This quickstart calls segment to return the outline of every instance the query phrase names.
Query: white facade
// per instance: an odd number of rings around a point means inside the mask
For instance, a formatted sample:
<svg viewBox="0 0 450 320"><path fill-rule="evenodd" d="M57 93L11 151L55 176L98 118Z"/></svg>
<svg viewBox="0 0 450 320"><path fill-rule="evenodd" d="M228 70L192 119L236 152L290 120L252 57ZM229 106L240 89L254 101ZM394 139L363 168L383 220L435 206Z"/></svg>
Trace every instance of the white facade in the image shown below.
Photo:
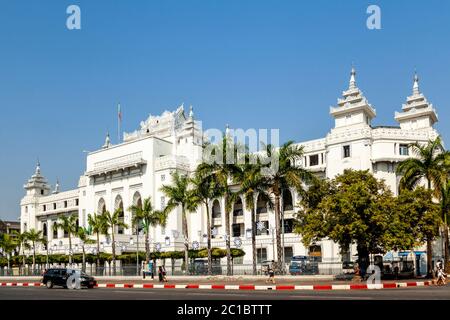
<svg viewBox="0 0 450 320"><path fill-rule="evenodd" d="M78 214L80 225L87 226L87 215L115 209L121 205L124 210L124 222L131 226L131 212L126 209L149 196L156 209L161 209L167 201L160 191L161 185L170 183L170 173L175 170L187 173L193 172L201 159L202 131L199 123L195 119L191 108L187 117L182 106L173 112L165 112L160 116L151 116L141 123L138 131L124 134L123 142L117 145L111 145L108 136L102 148L87 155L86 171L80 178L78 188L70 191L50 193L50 187L41 174L39 165L25 187L27 193L21 202L21 231L33 228L47 231L50 241L50 247L56 252L67 249L68 238L60 232L54 233L51 226L60 214ZM397 194L399 178L395 174L397 163L411 156L408 144L416 141L424 143L439 136L433 126L437 119L437 113L419 90L418 77L414 78L413 92L400 111L395 113L395 118L399 123L398 127L374 126L370 124L377 114L356 85L354 68L352 70L349 86L330 113L335 119L335 125L324 138L299 143L304 146L305 156L299 164L323 177L332 178L347 168L371 171L378 179L384 179L393 192ZM152 246L161 246L161 250L182 250L184 241L181 237L181 209L171 213L165 229L158 227L151 231ZM240 237L242 244L241 248L247 253L243 262L251 264L251 244L245 235L251 224L250 212L242 204L236 203L231 218L233 240ZM284 217L287 233L283 236L287 255L308 255L310 248L304 248L298 235L289 232L298 196L292 191L292 203L286 196ZM205 246L206 223L205 208L200 208L197 213L188 214L189 242L196 241ZM212 223L218 233L213 240L213 246L224 247L225 220L223 198L211 202ZM277 258L271 232L264 232L269 234L257 236L258 257L263 260ZM330 241L320 241L315 248L320 250L323 262L341 262L338 246ZM124 230L116 230L119 251L123 249L129 251L136 250L136 233L131 227ZM260 205L256 219L270 229L275 225L274 214ZM102 247L108 252L109 241L102 238ZM143 237L139 239L143 250ZM352 256L357 252L353 251L348 254ZM130 246L130 237L134 244Z"/></svg>

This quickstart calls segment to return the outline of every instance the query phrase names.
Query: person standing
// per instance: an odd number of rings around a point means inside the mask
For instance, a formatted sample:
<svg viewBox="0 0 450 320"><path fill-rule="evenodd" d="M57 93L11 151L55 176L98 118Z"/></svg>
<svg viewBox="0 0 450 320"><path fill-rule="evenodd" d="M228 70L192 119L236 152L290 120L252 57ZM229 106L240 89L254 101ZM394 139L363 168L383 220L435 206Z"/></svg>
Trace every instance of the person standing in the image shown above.
<svg viewBox="0 0 450 320"><path fill-rule="evenodd" d="M148 266L149 272L153 281L154 278L154 265L153 260L149 260Z"/></svg>

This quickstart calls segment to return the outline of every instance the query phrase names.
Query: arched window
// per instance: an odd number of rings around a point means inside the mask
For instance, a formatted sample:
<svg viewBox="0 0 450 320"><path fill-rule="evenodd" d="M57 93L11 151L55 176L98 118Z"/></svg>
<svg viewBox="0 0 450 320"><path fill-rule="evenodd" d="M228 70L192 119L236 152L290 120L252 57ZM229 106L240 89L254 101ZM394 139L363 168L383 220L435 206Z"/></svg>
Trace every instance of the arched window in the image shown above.
<svg viewBox="0 0 450 320"><path fill-rule="evenodd" d="M233 216L242 216L243 214L243 206L242 201L240 197L238 197L238 198L235 202L233 206Z"/></svg>
<svg viewBox="0 0 450 320"><path fill-rule="evenodd" d="M79 227L79 221L77 218L76 223L76 230L78 233Z"/></svg>
<svg viewBox="0 0 450 320"><path fill-rule="evenodd" d="M217 218L221 218L221 211L220 204L218 200L214 200L212 210L212 217L213 219Z"/></svg>
<svg viewBox="0 0 450 320"><path fill-rule="evenodd" d="M136 191L133 196L133 202L132 200L133 206L140 208L142 208L142 201L140 193L137 191ZM132 234L135 235L143 229L142 222L139 222L136 226L132 228ZM136 212L132 210L131 215L132 213L131 222L132 224L134 220L136 215Z"/></svg>
<svg viewBox="0 0 450 320"><path fill-rule="evenodd" d="M124 214L122 197L119 195L117 195L115 199L114 210L120 209L119 218L119 222L124 222ZM117 232L118 234L122 234L124 233L124 229L122 226L118 226L117 228L116 226Z"/></svg>
<svg viewBox="0 0 450 320"><path fill-rule="evenodd" d="M290 190L284 190L283 195L283 207L284 211L288 211L293 210L293 202L292 195Z"/></svg>
<svg viewBox="0 0 450 320"><path fill-rule="evenodd" d="M43 226L42 230L43 232L43 236L46 240L48 236L47 223L44 223Z"/></svg>
<svg viewBox="0 0 450 320"><path fill-rule="evenodd" d="M98 203L97 210L97 214L103 214L106 210L106 206L105 202L103 198L100 198L99 202Z"/></svg>
<svg viewBox="0 0 450 320"><path fill-rule="evenodd" d="M256 213L259 214L263 213L267 213L267 202L263 200L263 199L261 195L258 196L257 205L257 209Z"/></svg>
<svg viewBox="0 0 450 320"><path fill-rule="evenodd" d="M56 239L58 238L58 230L55 228L53 228L53 238ZM54 220L52 221L52 225L54 225L58 222L55 220Z"/></svg>

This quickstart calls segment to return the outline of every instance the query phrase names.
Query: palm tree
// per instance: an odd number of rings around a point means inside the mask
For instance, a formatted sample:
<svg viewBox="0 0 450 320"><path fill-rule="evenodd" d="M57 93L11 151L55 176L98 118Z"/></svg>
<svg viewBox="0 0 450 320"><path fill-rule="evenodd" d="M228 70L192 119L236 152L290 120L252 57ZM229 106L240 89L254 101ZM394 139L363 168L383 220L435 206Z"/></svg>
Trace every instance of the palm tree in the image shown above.
<svg viewBox="0 0 450 320"><path fill-rule="evenodd" d="M186 275L188 272L188 262L189 238L187 220L187 212L195 211L195 204L193 201L193 194L189 187L190 182L188 177L175 171L172 175L172 185L162 185L161 190L169 199L166 206L164 210L167 214L171 212L180 206L182 213L182 232L184 239L184 245L185 249L184 251L185 269Z"/></svg>
<svg viewBox="0 0 450 320"><path fill-rule="evenodd" d="M128 228L127 224L125 224L120 218L121 213L122 215L122 210L121 208L117 208L112 214L110 211L105 211L104 214L105 221L107 228L111 228L112 244L112 251L113 273L114 277L116 274L116 253L115 248L116 250L115 237L116 227L119 227Z"/></svg>
<svg viewBox="0 0 450 320"><path fill-rule="evenodd" d="M222 186L216 179L214 175L210 174L206 174L201 170L197 170L191 182L193 186L192 203L191 201L192 208L201 204L205 206L206 210L207 234L208 267L208 274L211 276L212 272L211 228L210 202L214 199L222 196L224 192Z"/></svg>
<svg viewBox="0 0 450 320"><path fill-rule="evenodd" d="M22 233L17 231L13 231L15 240L19 246L19 256L21 253L22 257L22 269L25 270L25 266L26 262L25 257L25 249L29 250L30 248L27 237L27 233L25 232Z"/></svg>
<svg viewBox="0 0 450 320"><path fill-rule="evenodd" d="M71 215L69 216L60 216L58 221L57 222L53 224L53 229L56 230L61 229L66 233L68 234L69 244L69 264L72 264L72 235L77 235L77 216L75 215Z"/></svg>
<svg viewBox="0 0 450 320"><path fill-rule="evenodd" d="M448 220L450 215L450 179L446 179L448 180L440 186L440 197L441 213L441 217L443 225L444 239L444 261L445 271L448 272L450 271L449 268L449 230Z"/></svg>
<svg viewBox="0 0 450 320"><path fill-rule="evenodd" d="M261 174L261 166L259 162L256 164L247 163L241 166L236 178L236 180L240 182L241 187L238 193L242 195L244 199L246 208L251 212L251 226L252 233L251 237L252 245L252 260L253 274L256 275L257 273L256 230L256 197L259 197L272 208L273 208L272 200L268 191L270 186L267 179Z"/></svg>
<svg viewBox="0 0 450 320"><path fill-rule="evenodd" d="M270 186L269 191L274 200L275 222L277 250L277 270L284 273L284 266L282 261L283 251L281 240L281 216L280 199L283 191L292 187L300 191L303 187L303 183L308 183L314 179L314 177L312 173L300 167L295 165L296 161L301 160L304 154L303 146L295 145L293 141L288 141L278 149L276 149L271 145L267 145L265 149L265 153L262 158L264 163L273 163L274 159L278 165L275 168L267 166L264 172L265 177L268 181Z"/></svg>
<svg viewBox="0 0 450 320"><path fill-rule="evenodd" d="M414 156L402 161L397 168L397 174L401 175L402 177L400 181L400 192L406 188L411 190L420 184L425 178L428 190L432 190L432 186L436 187L434 194L438 196L438 186L442 185L445 178L446 178L445 165L446 157L448 157L448 152L444 152L444 149L442 145L441 138L439 136L434 140L430 140L425 146L417 142L410 145ZM427 239L427 277L432 278L432 238Z"/></svg>
<svg viewBox="0 0 450 320"><path fill-rule="evenodd" d="M201 164L196 170L205 175L213 174L221 186L225 204L225 223L227 263L227 275L231 276L232 272L231 241L230 214L235 198L229 184L235 177L239 169L238 164L239 148L245 149L245 147L236 145L229 135L224 134L222 140L211 153L211 158Z"/></svg>
<svg viewBox="0 0 450 320"><path fill-rule="evenodd" d="M79 227L78 230L77 235L81 242L82 254L82 271L85 272L86 270L86 260L85 245L92 244L96 243L96 241L92 239L90 239L90 234L91 236L92 232L90 228Z"/></svg>
<svg viewBox="0 0 450 320"><path fill-rule="evenodd" d="M128 209L132 211L136 214L133 220L133 225L138 225L142 223L143 228L145 235L146 264L150 259L150 238L149 240L150 227L155 227L159 225L161 226L165 226L167 222L167 213L164 211L154 210L151 202L151 198L149 197L144 199L142 207L134 205Z"/></svg>
<svg viewBox="0 0 450 320"><path fill-rule="evenodd" d="M7 265L8 271L9 273L11 268L10 261L10 257L12 253L16 247L18 243L17 244L17 239L8 234L0 234L0 247L3 251L7 258Z"/></svg>
<svg viewBox="0 0 450 320"><path fill-rule="evenodd" d="M33 264L32 269L34 274L35 270L35 266L36 248L36 244L41 243L43 243L45 240L43 236L42 235L42 231L37 231L34 229L30 229L26 234L27 240L31 242L31 246L33 250Z"/></svg>
<svg viewBox="0 0 450 320"><path fill-rule="evenodd" d="M94 215L89 214L88 217L88 224L91 229L91 232L95 234L96 236L97 249L96 252L97 259L96 260L96 265L97 271L100 266L100 234L107 234L107 227L105 221L104 215L100 214L92 214Z"/></svg>

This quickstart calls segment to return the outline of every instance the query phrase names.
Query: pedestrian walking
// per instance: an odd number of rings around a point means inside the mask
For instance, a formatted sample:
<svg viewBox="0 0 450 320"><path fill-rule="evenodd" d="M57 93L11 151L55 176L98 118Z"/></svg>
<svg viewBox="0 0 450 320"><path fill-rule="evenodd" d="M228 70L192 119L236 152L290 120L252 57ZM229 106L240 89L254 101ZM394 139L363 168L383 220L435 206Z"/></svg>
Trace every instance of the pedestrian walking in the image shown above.
<svg viewBox="0 0 450 320"><path fill-rule="evenodd" d="M443 265L441 260L439 260L436 265L437 282L435 283L438 285L446 285L446 279L447 275L444 271Z"/></svg>
<svg viewBox="0 0 450 320"><path fill-rule="evenodd" d="M167 275L166 271L165 266L160 267L162 268L162 272L163 282L167 282L168 281L167 279Z"/></svg>
<svg viewBox="0 0 450 320"><path fill-rule="evenodd" d="M152 281L154 278L154 264L152 260L149 260L148 266L150 275L151 275Z"/></svg>
<svg viewBox="0 0 450 320"><path fill-rule="evenodd" d="M163 275L162 266L159 266L158 269L158 276L159 282L163 282Z"/></svg>
<svg viewBox="0 0 450 320"><path fill-rule="evenodd" d="M266 281L266 283L272 282L271 283L275 284L274 271L274 270L271 262L270 264L268 264L267 268L267 272L269 277Z"/></svg>

